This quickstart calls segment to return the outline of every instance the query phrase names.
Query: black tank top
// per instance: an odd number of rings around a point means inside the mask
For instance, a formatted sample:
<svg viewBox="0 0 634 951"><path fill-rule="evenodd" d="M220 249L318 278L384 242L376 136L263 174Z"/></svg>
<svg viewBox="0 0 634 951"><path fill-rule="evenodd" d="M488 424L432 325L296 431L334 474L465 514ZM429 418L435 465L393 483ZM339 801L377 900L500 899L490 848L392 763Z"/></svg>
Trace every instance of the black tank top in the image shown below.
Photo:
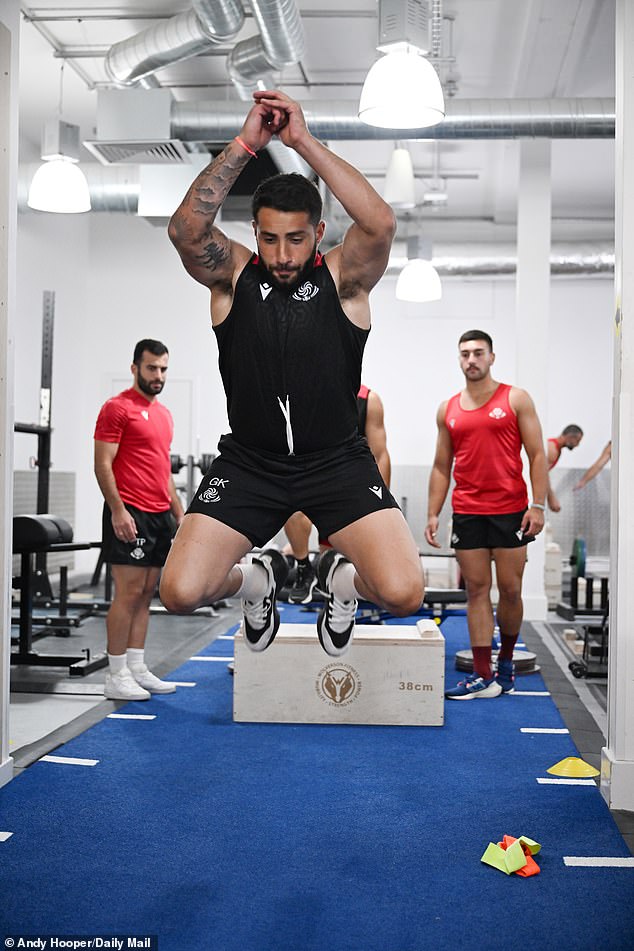
<svg viewBox="0 0 634 951"><path fill-rule="evenodd" d="M245 446L282 454L302 454L336 446L355 435L358 429L357 393L360 387L362 356L369 331L359 328L350 321L342 309L333 279L323 258L318 254L313 268L298 287L288 291L277 288L255 254L238 277L231 309L226 319L214 328L219 346L219 366L227 399L228 418L234 438Z"/></svg>

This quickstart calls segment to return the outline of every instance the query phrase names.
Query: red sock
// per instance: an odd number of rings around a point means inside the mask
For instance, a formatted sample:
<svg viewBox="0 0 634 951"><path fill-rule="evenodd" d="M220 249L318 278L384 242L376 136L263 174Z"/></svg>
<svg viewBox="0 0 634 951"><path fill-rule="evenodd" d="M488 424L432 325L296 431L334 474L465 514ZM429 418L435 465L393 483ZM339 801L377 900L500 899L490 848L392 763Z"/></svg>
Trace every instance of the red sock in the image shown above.
<svg viewBox="0 0 634 951"><path fill-rule="evenodd" d="M498 659L509 661L512 661L513 657L514 648L519 636L519 633L513 636L500 633L500 647Z"/></svg>
<svg viewBox="0 0 634 951"><path fill-rule="evenodd" d="M487 646L477 647L472 647L474 672L478 676L488 680L492 678L491 658L492 650L491 645Z"/></svg>

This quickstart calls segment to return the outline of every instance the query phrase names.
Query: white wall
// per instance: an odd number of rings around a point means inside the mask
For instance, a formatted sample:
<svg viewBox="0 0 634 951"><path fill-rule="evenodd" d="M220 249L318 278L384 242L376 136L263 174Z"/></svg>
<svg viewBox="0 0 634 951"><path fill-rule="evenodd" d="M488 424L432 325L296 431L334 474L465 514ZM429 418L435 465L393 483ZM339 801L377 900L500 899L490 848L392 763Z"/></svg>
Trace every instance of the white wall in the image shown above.
<svg viewBox="0 0 634 951"><path fill-rule="evenodd" d="M80 540L99 538L101 499L92 471L92 439L96 412L111 392L113 378L128 379L134 342L146 336L162 339L170 349L170 377L175 381L192 381L193 398L191 431L177 433L175 449L182 454L215 451L218 436L227 429L225 401L217 366L217 350L210 322L208 292L188 277L164 230L131 215L97 213L72 217L30 212L19 216L16 353L16 419L25 423L38 420L43 289L56 292L52 414L54 469L77 472L77 506L75 537ZM394 465L430 465L435 445L435 414L438 404L460 388L462 380L457 363L457 339L464 330L474 326L492 333L497 354L495 373L498 379L513 382L515 363L514 328L515 293L513 280L445 281L443 301L433 305L402 304L394 299L394 278L385 278L373 293L373 328L366 351L364 382L379 392L385 405L389 446ZM549 409L544 424L546 435L556 435L567 422L576 422L588 432L580 448L562 458L560 465L586 466L595 459L609 437L611 386L611 318L613 287L610 279L552 281ZM26 468L36 448L34 437L16 435L15 468ZM96 555L77 553L77 567L91 571ZM169 378L162 398L170 406ZM248 242L248 229L242 229L240 239ZM173 383L174 399L183 388Z"/></svg>

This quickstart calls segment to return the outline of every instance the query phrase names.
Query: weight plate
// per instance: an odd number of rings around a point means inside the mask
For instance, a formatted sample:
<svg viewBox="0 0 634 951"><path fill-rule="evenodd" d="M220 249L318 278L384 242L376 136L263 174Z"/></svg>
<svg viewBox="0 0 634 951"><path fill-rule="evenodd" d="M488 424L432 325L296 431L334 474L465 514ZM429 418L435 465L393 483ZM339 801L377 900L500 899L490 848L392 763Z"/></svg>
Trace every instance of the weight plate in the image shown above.
<svg viewBox="0 0 634 951"><path fill-rule="evenodd" d="M524 650L514 650L513 659L517 674L527 674L539 671L539 667L536 663L536 654L532 652ZM455 665L457 670L465 672L473 672L473 655L471 650L463 650L457 652L455 656ZM497 661L497 652L494 651L492 655L492 665L494 669Z"/></svg>

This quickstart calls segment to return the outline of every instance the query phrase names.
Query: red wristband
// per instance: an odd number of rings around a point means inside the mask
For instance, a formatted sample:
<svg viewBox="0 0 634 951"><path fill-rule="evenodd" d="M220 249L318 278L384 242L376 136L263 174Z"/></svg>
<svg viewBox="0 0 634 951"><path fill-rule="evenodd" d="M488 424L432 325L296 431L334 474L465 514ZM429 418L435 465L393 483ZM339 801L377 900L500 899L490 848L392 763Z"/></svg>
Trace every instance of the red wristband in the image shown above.
<svg viewBox="0 0 634 951"><path fill-rule="evenodd" d="M235 136L235 141L253 157L258 157L256 152L249 147L241 138L240 136Z"/></svg>

